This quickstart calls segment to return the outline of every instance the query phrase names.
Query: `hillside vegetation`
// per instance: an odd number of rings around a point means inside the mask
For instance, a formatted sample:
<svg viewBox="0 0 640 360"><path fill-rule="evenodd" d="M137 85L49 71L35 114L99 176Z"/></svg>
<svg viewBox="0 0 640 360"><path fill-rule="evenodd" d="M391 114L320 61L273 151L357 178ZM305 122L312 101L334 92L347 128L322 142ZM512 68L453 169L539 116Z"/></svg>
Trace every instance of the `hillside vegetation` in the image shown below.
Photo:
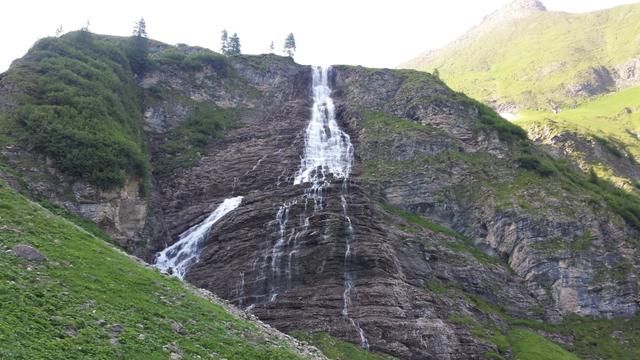
<svg viewBox="0 0 640 360"><path fill-rule="evenodd" d="M161 275L155 270L144 267L96 236L19 195L0 182L0 301L3 305L0 314L0 358L13 359L114 359L167 359L171 353L189 358L266 359L302 359L280 341L265 334L254 325L229 314L220 306L192 293L179 280ZM36 248L47 258L42 261L29 261L6 252L17 244L26 244Z"/></svg>
<svg viewBox="0 0 640 360"><path fill-rule="evenodd" d="M138 90L123 47L116 42L94 37L85 31L68 34L60 38L45 38L36 43L26 56L14 65L6 74L8 81L20 89L17 105L7 116L7 124L2 129L4 133L20 142L30 144L55 161L56 166L65 174L88 181L104 189L122 187L128 175L146 179L149 171L149 160L143 145L141 108Z"/></svg>
<svg viewBox="0 0 640 360"><path fill-rule="evenodd" d="M592 67L621 65L640 54L640 3L596 12L579 14L539 11L523 19L507 21L487 32L481 31L482 25L471 31L464 37L442 49L427 53L402 65L402 67L428 71L438 70L441 77L453 88L484 101L500 104L517 104L520 108L537 109L549 109L549 103L568 106L582 102L586 98L567 94L567 87L591 80L593 76Z"/></svg>
<svg viewBox="0 0 640 360"><path fill-rule="evenodd" d="M593 170L597 175L628 191L638 191L639 174L636 160L640 154L637 135L640 128L638 102L640 91L637 81L625 78L634 74L640 54L640 3L595 12L575 14L524 9L527 15L521 18L503 19L498 23L487 20L453 43L441 49L426 53L402 66L438 73L452 87L481 100L506 113L518 124L530 132L530 137L540 143L549 145L586 172ZM602 154L601 147L614 156Z"/></svg>

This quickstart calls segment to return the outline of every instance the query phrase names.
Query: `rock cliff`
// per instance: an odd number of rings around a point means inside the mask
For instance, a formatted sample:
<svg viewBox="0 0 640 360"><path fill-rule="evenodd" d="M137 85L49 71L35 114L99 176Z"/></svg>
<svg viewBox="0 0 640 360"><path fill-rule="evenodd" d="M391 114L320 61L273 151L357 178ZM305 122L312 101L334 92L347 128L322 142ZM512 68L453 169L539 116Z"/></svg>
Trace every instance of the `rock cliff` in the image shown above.
<svg viewBox="0 0 640 360"><path fill-rule="evenodd" d="M243 195L242 205L219 221L207 237L197 262L186 275L186 280L250 310L262 320L284 331L324 332L360 344L364 335L371 349L405 359L482 359L490 353L513 356L503 337L514 319L559 323L570 315L605 317L633 316L638 311L638 228L613 201L619 196L583 183L584 176L544 155L520 129L504 121L487 107L449 89L442 81L426 73L334 66L330 80L340 128L350 135L356 152L349 182L333 181L325 188L323 209L311 213L305 185L294 185L304 146L304 131L311 115L311 68L275 55L211 57L191 65L184 60L205 49L154 43L151 56L154 65L138 82L142 96L141 114L151 164L150 191L141 196L132 177L122 189L106 192L56 175L55 165L21 142L5 145L2 150L12 171L2 171L3 176L54 202L91 219L112 233L127 250L152 262L156 253L177 241L180 234L201 221L226 198ZM180 142L190 133L190 116L203 104L211 107L209 113L225 117L224 135L208 137L204 142ZM350 318L344 316L346 272L352 276ZM345 262L346 235L352 225L353 261ZM275 258L274 246L284 237L284 257ZM344 195L351 224L345 221ZM0 78L0 89L8 87Z"/></svg>

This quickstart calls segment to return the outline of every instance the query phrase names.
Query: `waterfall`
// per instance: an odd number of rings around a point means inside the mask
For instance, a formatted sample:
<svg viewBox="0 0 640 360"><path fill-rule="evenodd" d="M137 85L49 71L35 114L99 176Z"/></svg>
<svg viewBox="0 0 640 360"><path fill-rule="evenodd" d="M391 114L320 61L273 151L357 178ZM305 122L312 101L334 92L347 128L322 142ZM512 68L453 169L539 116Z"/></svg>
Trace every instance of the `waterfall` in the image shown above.
<svg viewBox="0 0 640 360"><path fill-rule="evenodd" d="M206 238L214 224L241 204L243 197L240 196L224 200L206 219L199 224L192 227L180 234L178 242L158 253L154 262L154 266L162 271L169 272L178 277L183 279L190 267L198 261L199 253L201 249L201 242Z"/></svg>
<svg viewBox="0 0 640 360"><path fill-rule="evenodd" d="M353 264L354 256L352 245L354 230L348 215L348 205L347 201L348 181L353 161L354 150L349 135L340 129L337 123L335 115L335 108L331 95L331 89L329 85L330 68L322 67L313 67L312 82L313 103L311 118L305 132L305 146L304 153L298 173L293 184L311 184L305 190L305 199L314 201L313 215L323 209L324 189L329 185L332 179L342 179L341 200L345 229L344 284L342 316L349 321L356 330L360 338L362 347L368 349L369 345L364 332L357 321L350 317L351 299L351 294L354 288L354 276L351 270ZM287 275L290 280L291 275L292 259L297 251L296 245L298 237L308 230L310 216L307 212L307 207L305 201L305 211L301 218L301 230L294 236L287 266ZM276 251L280 259L285 231L280 226L280 240L274 245L273 262L276 257ZM288 216L289 207L286 203L280 209L277 217L278 221L282 226L281 215L284 210Z"/></svg>
<svg viewBox="0 0 640 360"><path fill-rule="evenodd" d="M304 155L301 161L301 165L293 184L311 183L311 185L305 192L306 197L314 200L316 210L322 209L323 190L329 183L329 174L338 179L348 179L353 161L353 148L349 135L342 131L337 124L335 116L335 107L331 96L331 89L329 85L329 68L323 67L313 67L312 82L313 103L311 119L306 129Z"/></svg>

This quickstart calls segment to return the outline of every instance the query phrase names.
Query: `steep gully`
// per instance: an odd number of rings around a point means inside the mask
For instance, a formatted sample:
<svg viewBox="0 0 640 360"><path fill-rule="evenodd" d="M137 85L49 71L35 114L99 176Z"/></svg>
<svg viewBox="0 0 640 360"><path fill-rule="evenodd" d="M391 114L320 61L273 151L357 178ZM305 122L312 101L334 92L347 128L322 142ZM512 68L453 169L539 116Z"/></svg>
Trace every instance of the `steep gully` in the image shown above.
<svg viewBox="0 0 640 360"><path fill-rule="evenodd" d="M335 109L329 84L330 67L312 67L312 90L313 102L310 120L305 132L305 148L299 171L294 180L294 185L309 184L302 197L286 201L278 209L275 221L279 236L269 251L264 256L260 277L270 289L268 298L263 298L263 302L274 302L281 293L286 291L291 286L293 264L299 248L299 240L306 235L309 227L309 218L323 208L323 192L332 180L342 180L340 197L345 225L344 284L342 316L350 322L359 335L361 347L369 349L369 344L366 336L358 321L349 316L352 305L351 294L354 289L354 275L351 270L355 254L353 243L354 229L348 214L348 180L352 165L354 150L349 135L340 129L336 121ZM179 235L179 241L157 254L154 265L161 270L183 279L190 267L197 262L202 243L206 239L214 224L241 205L242 196L225 199L204 221ZM304 201L304 209L298 224L289 228L289 209L299 201ZM237 292L240 296L238 304L252 308L255 304L247 304L244 295L244 273L240 273L240 282Z"/></svg>

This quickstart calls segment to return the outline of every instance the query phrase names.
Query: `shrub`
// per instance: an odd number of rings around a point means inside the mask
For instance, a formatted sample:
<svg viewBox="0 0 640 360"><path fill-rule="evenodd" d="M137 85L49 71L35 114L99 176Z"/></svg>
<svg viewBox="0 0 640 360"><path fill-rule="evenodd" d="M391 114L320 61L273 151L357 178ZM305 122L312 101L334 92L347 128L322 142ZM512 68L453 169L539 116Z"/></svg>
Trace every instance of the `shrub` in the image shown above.
<svg viewBox="0 0 640 360"><path fill-rule="evenodd" d="M169 140L160 147L159 157L155 171L159 174L164 175L168 175L177 169L194 166L211 140L222 137L225 129L233 124L238 115L230 110L216 108L206 103L196 103L183 122L169 134Z"/></svg>
<svg viewBox="0 0 640 360"><path fill-rule="evenodd" d="M497 132L499 138L504 141L511 142L515 142L527 139L527 132L520 127L502 118L492 109L486 105L472 99L466 100L478 109L479 115L480 129L493 130Z"/></svg>
<svg viewBox="0 0 640 360"><path fill-rule="evenodd" d="M229 66L227 57L212 51L201 51L203 52L198 52L187 55L183 62L183 67L192 69L196 69L201 68L205 66L211 66L220 76L224 76L228 75L229 70Z"/></svg>
<svg viewBox="0 0 640 360"><path fill-rule="evenodd" d="M127 176L136 176L146 180L149 166L147 157L141 146L142 138L142 117L137 90L127 58L121 46L95 37L88 43L84 34L71 33L60 38L47 38L40 41L32 48L22 62L10 69L8 76L25 90L26 95L20 98L20 104L11 115L19 130L18 136L55 161L56 167L69 176L82 179L106 189L122 186Z"/></svg>
<svg viewBox="0 0 640 360"><path fill-rule="evenodd" d="M526 154L521 156L517 158L518 166L523 169L537 173L541 176L546 177L553 175L555 171L552 165L545 161L531 155Z"/></svg>

